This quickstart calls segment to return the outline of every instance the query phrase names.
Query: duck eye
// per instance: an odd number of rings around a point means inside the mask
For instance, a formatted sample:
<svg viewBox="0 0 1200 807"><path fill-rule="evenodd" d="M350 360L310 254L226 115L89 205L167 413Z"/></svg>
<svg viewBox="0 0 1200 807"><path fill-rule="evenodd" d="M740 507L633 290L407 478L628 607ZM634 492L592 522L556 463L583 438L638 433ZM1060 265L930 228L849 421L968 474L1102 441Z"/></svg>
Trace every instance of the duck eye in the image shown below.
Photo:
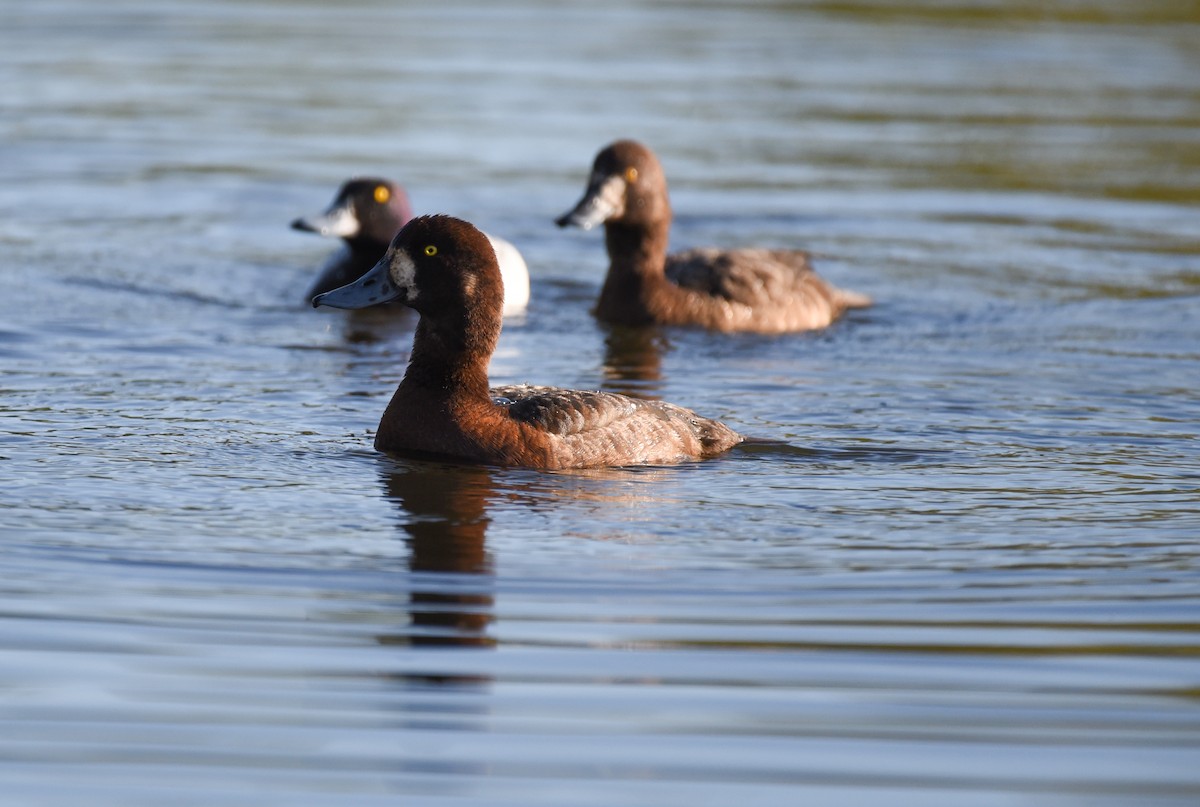
<svg viewBox="0 0 1200 807"><path fill-rule="evenodd" d="M438 252L438 248L433 245L428 245L424 247L424 254L428 256L435 256Z"/></svg>
<svg viewBox="0 0 1200 807"><path fill-rule="evenodd" d="M389 188L383 185L378 185L374 190L374 198L376 202L382 204L389 201L391 194Z"/></svg>
<svg viewBox="0 0 1200 807"><path fill-rule="evenodd" d="M638 176L638 170L634 167L628 167L625 172L625 177L627 181L631 183L637 180Z"/></svg>

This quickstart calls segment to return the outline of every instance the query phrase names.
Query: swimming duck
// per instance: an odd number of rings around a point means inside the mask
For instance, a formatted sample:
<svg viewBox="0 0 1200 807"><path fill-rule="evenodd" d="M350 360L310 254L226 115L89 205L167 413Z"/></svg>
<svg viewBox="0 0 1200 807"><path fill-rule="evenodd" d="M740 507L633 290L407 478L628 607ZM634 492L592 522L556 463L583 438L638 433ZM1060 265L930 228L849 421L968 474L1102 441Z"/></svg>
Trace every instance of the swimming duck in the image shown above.
<svg viewBox="0 0 1200 807"><path fill-rule="evenodd" d="M328 237L341 237L347 248L330 261L306 295L306 299L352 282L370 270L382 257L396 233L413 217L407 194L399 184L381 178L362 177L348 180L341 187L331 205L323 214L295 219L291 224L292 229L312 232ZM489 239L497 255L504 283L504 315L508 316L525 311L529 298L529 279L527 266L519 251L509 241L488 235Z"/></svg>
<svg viewBox="0 0 1200 807"><path fill-rule="evenodd" d="M637 399L613 393L521 385L489 388L487 369L502 327L502 282L496 259L485 235L467 222L446 216L424 216L413 219L398 233L383 258L367 274L347 286L316 296L312 304L355 309L396 300L420 313L407 371L382 417L375 440L377 451L425 455L498 465L552 469L671 463L713 457L742 441L742 437L723 424L670 403Z"/></svg>
<svg viewBox="0 0 1200 807"><path fill-rule="evenodd" d="M694 325L724 332L784 333L827 327L847 309L871 305L868 297L833 287L813 272L808 254L794 250L742 249L728 250L705 248L667 255L668 237L672 217L664 171L651 149L628 139L611 143L596 156L585 195L572 210L555 220L560 227L574 225L587 230L603 222L610 265L594 314L604 321L635 325Z"/></svg>

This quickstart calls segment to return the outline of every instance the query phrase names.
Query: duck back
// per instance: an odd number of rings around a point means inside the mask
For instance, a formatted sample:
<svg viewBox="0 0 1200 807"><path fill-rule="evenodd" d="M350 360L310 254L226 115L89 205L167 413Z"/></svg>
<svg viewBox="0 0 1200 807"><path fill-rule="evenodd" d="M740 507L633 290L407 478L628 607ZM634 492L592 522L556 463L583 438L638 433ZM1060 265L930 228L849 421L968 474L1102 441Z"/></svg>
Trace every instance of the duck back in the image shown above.
<svg viewBox="0 0 1200 807"><path fill-rule="evenodd" d="M668 402L637 399L615 393L522 385L493 388L493 396L513 421L544 434L555 458L564 467L587 467L635 464L660 464L712 457L725 451L742 441L742 437L725 425Z"/></svg>
<svg viewBox="0 0 1200 807"><path fill-rule="evenodd" d="M675 316L711 322L708 327L720 330L743 330L767 333L778 333L822 328L831 324L848 309L871 305L868 297L834 287L814 271L808 253L797 250L699 248L667 256L664 272L667 279L679 293L674 304L680 313Z"/></svg>

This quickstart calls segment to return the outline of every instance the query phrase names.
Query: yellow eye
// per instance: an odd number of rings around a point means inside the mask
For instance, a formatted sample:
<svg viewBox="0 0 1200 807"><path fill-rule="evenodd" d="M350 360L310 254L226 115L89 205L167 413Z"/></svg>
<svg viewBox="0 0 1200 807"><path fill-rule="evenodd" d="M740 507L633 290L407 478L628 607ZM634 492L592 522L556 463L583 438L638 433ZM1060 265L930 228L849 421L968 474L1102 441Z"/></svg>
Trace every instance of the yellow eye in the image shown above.
<svg viewBox="0 0 1200 807"><path fill-rule="evenodd" d="M391 194L389 188L383 185L379 185L374 190L374 198L376 202L382 204L389 201Z"/></svg>
<svg viewBox="0 0 1200 807"><path fill-rule="evenodd" d="M428 245L424 247L424 254L428 256L435 256L438 252L438 248L433 245Z"/></svg>
<svg viewBox="0 0 1200 807"><path fill-rule="evenodd" d="M637 180L638 176L638 170L634 167L628 167L625 172L625 177L627 181L631 183Z"/></svg>

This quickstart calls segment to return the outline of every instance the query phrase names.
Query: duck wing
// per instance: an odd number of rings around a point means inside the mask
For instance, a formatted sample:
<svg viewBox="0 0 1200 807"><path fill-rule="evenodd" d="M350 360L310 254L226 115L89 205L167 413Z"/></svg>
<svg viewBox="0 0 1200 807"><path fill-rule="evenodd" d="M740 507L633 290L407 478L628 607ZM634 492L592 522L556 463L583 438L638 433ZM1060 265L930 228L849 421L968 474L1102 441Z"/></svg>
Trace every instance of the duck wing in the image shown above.
<svg viewBox="0 0 1200 807"><path fill-rule="evenodd" d="M759 330L768 331L800 330L828 325L846 309L871 306L871 299L865 295L833 286L814 271L808 253L797 250L740 249L728 250L702 248L685 251L668 257L665 269L667 277L683 290L725 302L729 307L750 310Z"/></svg>
<svg viewBox="0 0 1200 807"><path fill-rule="evenodd" d="M667 277L681 287L753 306L772 300L782 300L802 289L828 286L813 270L808 253L796 250L736 249L699 248L668 256L666 267Z"/></svg>
<svg viewBox="0 0 1200 807"><path fill-rule="evenodd" d="M644 402L618 394L599 391L576 390L544 386L516 385L492 388L491 393L496 403L506 407L510 417L552 434L567 436L595 429L602 429L624 418L632 416Z"/></svg>
<svg viewBox="0 0 1200 807"><path fill-rule="evenodd" d="M668 462L715 455L740 442L742 437L720 422L700 416L690 410L667 402L637 399L611 392L519 385L492 388L494 402L506 408L510 417L560 440L563 450L571 453L571 464L576 466Z"/></svg>

